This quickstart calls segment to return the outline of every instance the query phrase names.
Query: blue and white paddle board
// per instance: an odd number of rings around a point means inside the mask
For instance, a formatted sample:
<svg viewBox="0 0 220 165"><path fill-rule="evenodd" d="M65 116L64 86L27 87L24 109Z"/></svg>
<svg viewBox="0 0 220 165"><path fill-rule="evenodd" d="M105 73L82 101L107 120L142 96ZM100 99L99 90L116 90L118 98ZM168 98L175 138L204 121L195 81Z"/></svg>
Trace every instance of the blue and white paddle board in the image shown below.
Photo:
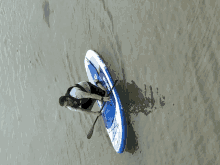
<svg viewBox="0 0 220 165"><path fill-rule="evenodd" d="M117 153L123 153L126 143L127 128L125 116L121 103L117 90L114 88L111 95L110 94L111 101L107 102L103 108L102 113L102 117L104 121L105 125L111 141L114 148ZM114 84L114 82L106 66L103 61L97 53L92 50L88 50L86 54L84 62L88 78L90 82L97 86L94 81L94 79L98 79L107 90L109 94L111 89ZM97 101L98 105L101 109L102 106L100 101ZM100 73L98 73L99 68L100 69Z"/></svg>

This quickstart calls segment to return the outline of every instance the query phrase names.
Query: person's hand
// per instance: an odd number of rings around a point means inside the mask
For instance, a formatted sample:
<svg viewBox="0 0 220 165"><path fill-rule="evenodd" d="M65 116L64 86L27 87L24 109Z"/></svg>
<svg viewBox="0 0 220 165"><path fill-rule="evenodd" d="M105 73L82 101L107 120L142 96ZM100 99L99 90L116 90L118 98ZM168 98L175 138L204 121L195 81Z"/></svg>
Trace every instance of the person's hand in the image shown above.
<svg viewBox="0 0 220 165"><path fill-rule="evenodd" d="M110 97L103 97L103 101L108 102L106 101L111 101Z"/></svg>

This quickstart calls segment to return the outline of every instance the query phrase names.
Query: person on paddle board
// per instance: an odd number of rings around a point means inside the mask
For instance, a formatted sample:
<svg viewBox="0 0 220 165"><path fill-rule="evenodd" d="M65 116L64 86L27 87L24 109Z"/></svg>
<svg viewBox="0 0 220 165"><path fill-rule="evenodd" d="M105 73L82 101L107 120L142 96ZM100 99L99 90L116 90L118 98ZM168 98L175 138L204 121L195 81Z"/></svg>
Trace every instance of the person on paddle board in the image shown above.
<svg viewBox="0 0 220 165"><path fill-rule="evenodd" d="M95 83L96 83L98 87L87 81L83 81L69 88L68 89L65 95L66 96L61 96L59 99L59 104L62 106L64 106L69 109L73 111L85 112L87 113L100 114L100 112L95 112L91 111L91 109L93 105L96 100L104 101L110 101L110 97L105 97L107 96L107 92L106 90L97 79L95 79Z"/></svg>

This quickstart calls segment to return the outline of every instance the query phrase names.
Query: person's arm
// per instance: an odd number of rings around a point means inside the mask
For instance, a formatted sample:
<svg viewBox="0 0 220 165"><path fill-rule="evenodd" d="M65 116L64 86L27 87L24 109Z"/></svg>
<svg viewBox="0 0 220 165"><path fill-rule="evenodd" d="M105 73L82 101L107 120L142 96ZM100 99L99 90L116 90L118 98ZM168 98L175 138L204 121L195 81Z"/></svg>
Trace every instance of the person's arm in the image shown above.
<svg viewBox="0 0 220 165"><path fill-rule="evenodd" d="M106 97L107 95L107 88L106 88L101 84L102 83L98 81L100 80L96 79L94 81L98 87L105 91L106 93Z"/></svg>
<svg viewBox="0 0 220 165"><path fill-rule="evenodd" d="M102 100L102 96L95 94L84 92L82 92L83 97L86 98L90 98L98 100Z"/></svg>
<svg viewBox="0 0 220 165"><path fill-rule="evenodd" d="M97 83L97 86L102 89L102 90L107 91L107 90L104 86L103 87L101 83ZM107 95L107 92L106 93Z"/></svg>
<svg viewBox="0 0 220 165"><path fill-rule="evenodd" d="M111 100L109 96L106 97L106 96L103 97L99 95L95 94L93 94L85 92L80 93L82 94L82 98L90 98L102 101L106 102Z"/></svg>

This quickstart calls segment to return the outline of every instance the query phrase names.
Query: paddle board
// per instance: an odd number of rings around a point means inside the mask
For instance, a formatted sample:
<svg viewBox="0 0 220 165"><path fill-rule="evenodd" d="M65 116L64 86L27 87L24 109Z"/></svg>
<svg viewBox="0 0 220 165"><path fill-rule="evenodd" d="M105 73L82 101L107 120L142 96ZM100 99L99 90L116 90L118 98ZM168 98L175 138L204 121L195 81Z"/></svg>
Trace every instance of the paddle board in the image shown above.
<svg viewBox="0 0 220 165"><path fill-rule="evenodd" d="M120 98L116 89L117 88L113 88L112 93L110 96L111 100L111 101L107 102L103 108L102 113L102 117L104 121L105 125L106 128L112 144L114 148L117 153L123 153L126 144L127 126L124 112L121 103ZM103 61L100 57L96 52L92 50L88 50L86 54L84 62L88 78L90 82L97 86L94 81L94 79L98 79L105 88L107 88L109 94L111 89L114 84L114 82L106 66ZM99 107L101 108L102 106L101 102L97 101Z"/></svg>

